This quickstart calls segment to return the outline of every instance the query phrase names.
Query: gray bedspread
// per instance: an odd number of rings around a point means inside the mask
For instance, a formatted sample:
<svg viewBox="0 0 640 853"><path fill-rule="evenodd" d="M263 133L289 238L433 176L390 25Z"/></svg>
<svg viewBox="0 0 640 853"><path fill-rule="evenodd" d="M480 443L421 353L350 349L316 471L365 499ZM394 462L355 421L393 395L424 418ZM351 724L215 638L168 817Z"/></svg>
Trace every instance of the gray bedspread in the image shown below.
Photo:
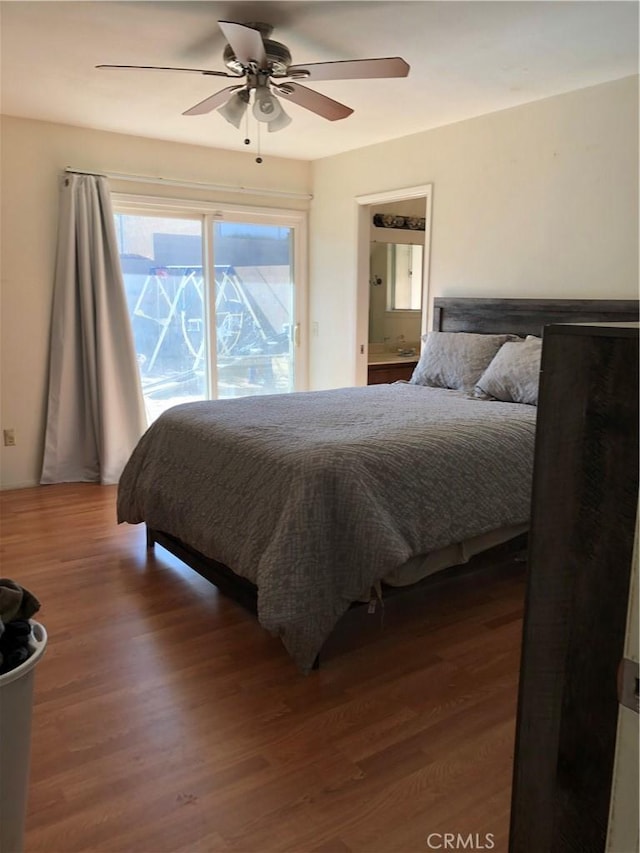
<svg viewBox="0 0 640 853"><path fill-rule="evenodd" d="M406 384L394 384L187 404L170 409L149 428L135 449L121 477L118 494L118 522L145 523L174 536L254 582L258 588L258 618L264 628L278 635L301 670L307 671L340 616L376 582L410 558L506 525L527 522L529 515L536 409L530 406L469 399L461 392Z"/></svg>

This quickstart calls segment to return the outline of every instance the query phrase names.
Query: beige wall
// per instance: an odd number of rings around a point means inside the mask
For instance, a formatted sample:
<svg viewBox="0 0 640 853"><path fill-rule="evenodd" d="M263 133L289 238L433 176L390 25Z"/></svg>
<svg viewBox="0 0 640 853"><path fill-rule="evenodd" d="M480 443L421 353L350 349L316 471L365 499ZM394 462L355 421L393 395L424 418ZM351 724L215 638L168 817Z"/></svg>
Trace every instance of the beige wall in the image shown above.
<svg viewBox="0 0 640 853"><path fill-rule="evenodd" d="M16 447L5 448L0 441L0 483L3 489L34 484L39 480L43 445L50 315L55 257L59 178L66 166L87 170L162 176L187 181L251 187L304 194L310 192L310 166L307 162L265 157L264 164L258 165L246 154L151 140L14 118L2 117L1 184L1 226L0 427L15 429ZM112 182L112 188L117 191L291 208L307 207L308 201L185 190L167 186L159 189L151 185Z"/></svg>
<svg viewBox="0 0 640 853"><path fill-rule="evenodd" d="M311 386L322 389L354 383L363 372L359 350L367 338L368 288L366 273L359 289L357 262L358 208L356 196L433 183L430 295L535 297L632 298L638 295L638 77L633 77L548 99L315 162L313 166L314 199L311 216L310 316L319 333L311 339Z"/></svg>

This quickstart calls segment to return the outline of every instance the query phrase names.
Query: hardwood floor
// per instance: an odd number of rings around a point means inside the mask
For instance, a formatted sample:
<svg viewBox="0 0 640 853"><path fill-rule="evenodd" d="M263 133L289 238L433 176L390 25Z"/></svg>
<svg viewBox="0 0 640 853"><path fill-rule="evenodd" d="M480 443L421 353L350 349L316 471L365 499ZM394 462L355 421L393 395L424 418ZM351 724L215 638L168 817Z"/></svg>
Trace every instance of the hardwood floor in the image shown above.
<svg viewBox="0 0 640 853"><path fill-rule="evenodd" d="M77 484L1 492L2 572L33 591L43 604L37 617L49 632L48 648L36 671L26 852L121 851L128 853L207 853L215 851L321 853L415 851L444 848L441 832L475 836L473 849L507 850L507 844L525 567L511 558L425 591L387 601L383 620L361 608L346 615L327 645L320 671L301 676L277 639L270 637L250 615L162 549L147 554L144 527L115 524L115 488Z"/></svg>

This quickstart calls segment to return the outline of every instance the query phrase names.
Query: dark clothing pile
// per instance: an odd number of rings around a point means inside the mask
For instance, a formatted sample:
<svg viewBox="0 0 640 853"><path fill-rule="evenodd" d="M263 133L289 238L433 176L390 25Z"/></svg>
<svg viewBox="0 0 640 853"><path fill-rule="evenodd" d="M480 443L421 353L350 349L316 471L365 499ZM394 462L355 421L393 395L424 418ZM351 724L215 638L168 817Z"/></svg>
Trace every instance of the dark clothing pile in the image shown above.
<svg viewBox="0 0 640 853"><path fill-rule="evenodd" d="M26 661L33 651L30 644L31 634L31 626L29 620L40 608L40 603L34 595L11 579L0 578L0 675L7 673Z"/></svg>

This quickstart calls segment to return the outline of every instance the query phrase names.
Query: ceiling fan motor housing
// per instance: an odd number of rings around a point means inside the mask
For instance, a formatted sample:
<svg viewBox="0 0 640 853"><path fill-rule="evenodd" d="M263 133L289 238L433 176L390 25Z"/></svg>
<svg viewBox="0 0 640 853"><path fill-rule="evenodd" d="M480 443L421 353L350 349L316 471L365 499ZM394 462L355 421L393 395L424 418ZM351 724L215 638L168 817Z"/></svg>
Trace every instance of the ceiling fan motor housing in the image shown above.
<svg viewBox="0 0 640 853"><path fill-rule="evenodd" d="M291 63L291 55L287 47L281 43L265 38L263 41L265 51L270 75L276 77L283 77L287 76L288 67ZM227 43L223 53L223 60L226 66L234 73L242 75L246 70L242 63L238 60L231 46Z"/></svg>

